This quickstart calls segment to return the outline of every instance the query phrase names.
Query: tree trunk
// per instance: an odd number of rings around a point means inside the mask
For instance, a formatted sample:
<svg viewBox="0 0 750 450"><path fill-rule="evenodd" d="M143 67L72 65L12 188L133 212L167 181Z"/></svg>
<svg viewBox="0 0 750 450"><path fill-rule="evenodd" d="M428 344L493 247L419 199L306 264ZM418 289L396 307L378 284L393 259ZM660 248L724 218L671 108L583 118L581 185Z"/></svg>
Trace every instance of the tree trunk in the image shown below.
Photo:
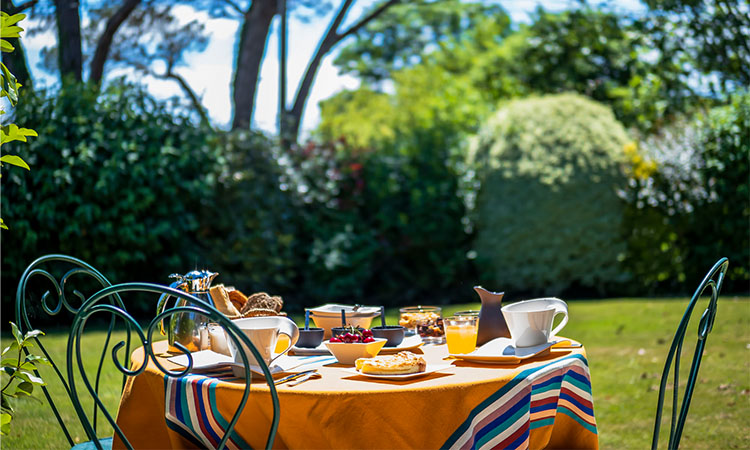
<svg viewBox="0 0 750 450"><path fill-rule="evenodd" d="M142 0L126 0L124 3L107 22L106 27L104 31L98 40L95 52L90 67L89 81L99 84L102 78L104 67L115 33L136 7Z"/></svg>
<svg viewBox="0 0 750 450"><path fill-rule="evenodd" d="M286 129L282 131L282 135L289 141L295 143L298 139L303 111L319 66L322 59L330 50L336 42L335 38L330 38L323 41L314 55L309 64L303 78L300 83L295 99L294 105L285 118L286 119L283 123Z"/></svg>
<svg viewBox="0 0 750 450"><path fill-rule="evenodd" d="M246 15L240 31L241 35L237 53L235 68L235 74L233 82L233 111L232 130L241 129L248 129L252 120L256 90L259 79L259 73L265 50L271 22L276 12L276 0L254 0Z"/></svg>
<svg viewBox="0 0 750 450"><path fill-rule="evenodd" d="M29 71L24 49L21 41L17 38L5 38L14 48L13 52L3 54L2 58L3 62L11 73L16 77L17 82L23 85L27 89L32 89L32 82L31 75Z"/></svg>
<svg viewBox="0 0 750 450"><path fill-rule="evenodd" d="M65 82L70 78L78 82L82 82L82 51L79 10L79 0L55 0L57 29L58 29L58 53L59 67L62 81Z"/></svg>
<svg viewBox="0 0 750 450"><path fill-rule="evenodd" d="M307 100L318 69L323 57L338 43L345 38L354 34L388 9L399 2L399 0L389 0L385 1L343 32L339 33L337 31L353 1L354 0L344 0L338 12L334 17L329 27L313 57L310 61L298 88L293 106L283 123L285 128L282 132L284 138L291 142L296 142L298 138L302 117Z"/></svg>

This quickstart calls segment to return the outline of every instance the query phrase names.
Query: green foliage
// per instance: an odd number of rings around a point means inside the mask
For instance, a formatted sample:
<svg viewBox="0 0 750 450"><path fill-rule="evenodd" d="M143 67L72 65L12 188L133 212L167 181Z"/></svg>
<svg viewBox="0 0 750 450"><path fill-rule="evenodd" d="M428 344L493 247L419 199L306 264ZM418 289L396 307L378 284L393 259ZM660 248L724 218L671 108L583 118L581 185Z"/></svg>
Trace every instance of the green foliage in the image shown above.
<svg viewBox="0 0 750 450"><path fill-rule="evenodd" d="M393 104L392 96L366 88L362 88L352 91L345 90L319 103L321 111L321 121L316 133L323 142L331 142L343 139L349 148L362 149L377 147L380 142L393 140L395 138L394 119L397 109Z"/></svg>
<svg viewBox="0 0 750 450"><path fill-rule="evenodd" d="M644 29L647 33L656 37L654 44L662 53L671 57L677 63L689 61L695 70L714 76L708 80L711 90L717 93L733 92L738 88L750 86L750 4L741 1L703 0L645 0L651 10L642 21Z"/></svg>
<svg viewBox="0 0 750 450"><path fill-rule="evenodd" d="M113 280L166 282L167 274L203 263L200 228L203 209L210 203L221 159L206 130L194 125L188 116L163 102L155 101L141 89L130 85L115 84L101 95L84 86L65 88L52 97L42 92L27 95L16 111L17 119L43 132L40 137L27 145L27 162L36 169L28 174L8 173L2 191L3 214L13 220L14 232L6 241L2 268L3 304L7 307L13 298L12 291L25 265L40 255L59 252L74 255L92 264Z"/></svg>
<svg viewBox="0 0 750 450"><path fill-rule="evenodd" d="M432 302L442 302L450 298L457 286L455 281L464 278L468 269L465 256L469 239L459 222L464 213L461 200L457 195L457 176L445 151L437 147L425 151L412 140L413 147L405 146L397 149L352 153L342 146L307 146L301 159L304 168L299 186L306 186L306 192L317 194L305 196L303 234L307 247L306 259L309 265L301 274L304 291L315 298L393 305L404 305L430 298Z"/></svg>
<svg viewBox="0 0 750 450"><path fill-rule="evenodd" d="M618 120L627 126L647 130L657 128L665 120L696 105L702 99L690 89L688 82L689 70L661 53L654 52L654 37L644 31L641 23L616 13L586 6L558 13L550 13L540 9L535 14L530 25L522 28L481 60L488 75L490 89L502 93L502 87L494 87L499 83L507 84L509 79L520 83L522 92L541 93L578 92L610 106Z"/></svg>
<svg viewBox="0 0 750 450"><path fill-rule="evenodd" d="M31 398L35 386L45 386L44 382L36 373L38 365L49 364L45 357L33 355L27 350L33 346L31 339L45 334L39 330L32 330L23 335L14 323L10 322L12 333L14 339L9 346L3 349L0 363L2 378L2 384L0 414L0 435L10 435L10 423L15 413L11 400L16 398L27 397Z"/></svg>
<svg viewBox="0 0 750 450"><path fill-rule="evenodd" d="M748 230L750 217L750 92L734 94L729 105L712 109L702 123L703 133L702 143L705 166L703 173L705 184L711 195L697 205L695 214L690 217L694 222L687 240L692 243L688 267L691 280L700 276L699 268L722 256L728 256L732 264L727 275L730 281L726 288L736 291L742 289L747 290L750 283L750 234Z"/></svg>
<svg viewBox="0 0 750 450"><path fill-rule="evenodd" d="M621 166L624 161L623 147L627 142L627 136L608 108L579 95L561 94L510 102L489 119L473 142L467 157L469 167L475 170L479 187L474 207L474 215L477 231L474 246L482 282L497 289L546 294L558 294L571 287L594 289L600 291L624 279L618 262L624 249L619 236L624 206L615 193L626 182Z"/></svg>
<svg viewBox="0 0 750 450"><path fill-rule="evenodd" d="M225 161L214 192L210 194L213 200L204 210L205 224L200 237L210 250L207 256L208 267L222 274L219 281L232 284L246 293L265 291L280 294L299 294L295 288L296 278L306 263L297 257L298 248L301 244L298 235L299 222L295 194L284 181L284 167L278 163L282 158L277 147L263 135L245 132L235 132L220 136L217 147L221 148Z"/></svg>
<svg viewBox="0 0 750 450"><path fill-rule="evenodd" d="M4 12L0 12L0 47L3 52L12 52L15 48L5 39L20 38L20 32L24 30L17 24L26 17L24 13L11 16ZM4 63L0 62L0 99L7 98L11 107L16 108L21 85L7 68ZM8 142L17 141L27 142L26 136L38 136L34 129L20 128L15 124L11 123L6 124L4 119L0 128L0 148ZM0 167L7 164L31 170L28 165L21 156L3 154L0 158ZM8 228L1 217L0 220L0 228L4 229ZM4 109L0 111L0 116L7 114Z"/></svg>
<svg viewBox="0 0 750 450"><path fill-rule="evenodd" d="M701 280L703 268L723 256L730 257L730 267L725 285L727 291L747 291L750 274L750 245L747 226L750 219L750 171L748 167L750 150L750 93L740 93L733 96L731 104L713 109L704 117L682 122L663 130L661 135L648 138L641 144L642 151L654 166L653 170L639 176L632 175L624 196L627 202L626 224L628 248L625 264L628 270L651 290L672 292L680 290L686 280Z"/></svg>
<svg viewBox="0 0 750 450"><path fill-rule="evenodd" d="M467 3L435 2L429 4L409 3L394 7L387 15L369 24L359 37L344 49L336 62L341 70L359 74L366 83L378 83L386 79L396 82L399 75L415 68L427 69L432 76L436 67L450 76L461 77L464 85L478 91L486 104L493 106L499 101L526 95L575 91L609 105L621 123L650 133L681 115L715 103L715 98L704 86L714 79L729 80L730 86L742 85L742 72L750 63L746 56L747 27L737 13L720 13L731 6L717 6L715 14L701 5L698 13L683 5L678 15L671 4L667 13L659 10L642 17L634 17L585 4L557 13L550 13L540 8L533 15L531 24L512 27L505 12L500 8ZM699 60L710 53L729 59L726 67L717 62L704 71ZM707 28L721 29L721 22L712 18L727 18L734 32L731 37L714 35ZM696 15L701 25L685 19L685 9ZM698 36L710 42L700 45L685 36ZM440 89L431 95L421 97L420 101L443 96ZM464 105L475 104L475 97ZM696 65L703 73L695 73Z"/></svg>
<svg viewBox="0 0 750 450"><path fill-rule="evenodd" d="M446 0L437 2L405 2L392 7L358 33L352 43L342 48L334 63L344 73L353 73L364 81L376 83L391 77L392 72L425 62L427 53L456 41L462 40L472 33L482 24L488 23L487 17L492 17L492 25L502 32L492 38L498 38L509 32L510 19L501 6L481 3L462 2L457 0Z"/></svg>

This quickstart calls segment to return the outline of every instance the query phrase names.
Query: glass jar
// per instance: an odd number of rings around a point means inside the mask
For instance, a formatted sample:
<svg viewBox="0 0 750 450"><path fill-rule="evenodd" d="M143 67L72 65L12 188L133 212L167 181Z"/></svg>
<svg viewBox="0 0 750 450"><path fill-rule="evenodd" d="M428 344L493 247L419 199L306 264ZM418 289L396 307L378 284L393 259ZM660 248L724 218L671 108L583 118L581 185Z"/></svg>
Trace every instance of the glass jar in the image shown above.
<svg viewBox="0 0 750 450"><path fill-rule="evenodd" d="M424 343L439 344L445 343L445 336L442 318L442 311L440 307L432 306L417 306L413 307L405 307L400 309L400 315L399 324L405 328L407 336L419 334Z"/></svg>

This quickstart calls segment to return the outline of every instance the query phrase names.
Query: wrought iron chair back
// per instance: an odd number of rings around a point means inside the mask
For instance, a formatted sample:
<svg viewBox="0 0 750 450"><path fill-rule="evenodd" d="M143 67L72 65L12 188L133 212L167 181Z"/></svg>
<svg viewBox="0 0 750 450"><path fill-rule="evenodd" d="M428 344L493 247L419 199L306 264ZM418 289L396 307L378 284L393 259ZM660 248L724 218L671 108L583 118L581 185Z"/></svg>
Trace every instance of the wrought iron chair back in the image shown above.
<svg viewBox="0 0 750 450"><path fill-rule="evenodd" d="M111 347L112 361L118 370L126 376L137 376L145 371L150 360L167 377L182 377L191 372L193 365L192 355L184 346L176 342L173 344L188 356L188 366L178 371L168 370L161 364L154 351L154 332L157 336L160 322L175 314L194 313L206 317L208 321L216 323L225 329L229 341L233 342L236 348L241 348L241 343L245 344L261 367L265 380L270 388L273 416L266 443L266 449L272 447L279 421L280 405L273 378L267 365L262 363L262 356L246 335L229 319L213 307L188 293L165 286L146 283L125 283L106 287L89 298L80 308L73 321L68 342L67 375L74 406L81 417L84 428L89 437L99 449L103 448L95 429L84 411L79 399L79 383L83 384L87 392L94 398L107 421L113 428L116 435L128 449L132 447L124 434L99 398L97 388L87 376L82 353L81 340L88 321L94 316L100 314L125 321L138 339L135 343L143 346L145 356L141 366L130 368L120 361L129 361L130 353L119 351L128 344L123 340ZM175 306L166 309L142 328L118 301L122 298L129 298L133 293L153 294L154 305L161 294L168 294L175 298ZM234 415L227 425L224 434L217 448L224 448L248 400L252 378L248 357L244 352L240 353L244 367L245 385L244 393ZM187 303L178 306L178 300L183 300ZM113 297L118 298L117 302L107 301Z"/></svg>
<svg viewBox="0 0 750 450"><path fill-rule="evenodd" d="M37 328L32 323L37 314L58 319L58 323L63 323L79 311L80 306L76 306L68 294L78 298L77 305L82 305L86 297L81 291L85 288L92 293L111 285L110 281L92 266L81 260L67 255L51 254L38 258L26 268L19 281L15 301L15 320L22 334ZM75 445L71 431L72 424L66 422L46 386L41 386L42 391L70 445ZM42 339L35 337L35 344L49 361L55 373L71 402L73 401L67 379L60 370L53 355L45 347ZM102 352L99 358L99 365L95 386L98 391L104 354L114 328L114 319L108 325ZM122 307L121 299L115 295L107 300ZM94 404L93 416L95 428L98 406ZM123 374L121 389L127 379ZM35 294L39 294L38 303L33 302L38 299ZM35 370L36 376L41 375ZM25 349L27 356L29 351Z"/></svg>
<svg viewBox="0 0 750 450"><path fill-rule="evenodd" d="M668 449L674 449L678 448L694 389L707 338L712 329L717 309L718 298L728 266L728 260L725 256L717 262L704 278L691 299L684 315L680 322L668 353L660 384L656 417L652 442L652 449L656 449L658 445L664 398L670 370L673 360L674 364L673 396L671 422ZM711 296L707 308L703 313L699 322L697 342L681 404L678 409L679 396L678 392L679 380L680 358L683 343L689 321L696 303L710 287Z"/></svg>

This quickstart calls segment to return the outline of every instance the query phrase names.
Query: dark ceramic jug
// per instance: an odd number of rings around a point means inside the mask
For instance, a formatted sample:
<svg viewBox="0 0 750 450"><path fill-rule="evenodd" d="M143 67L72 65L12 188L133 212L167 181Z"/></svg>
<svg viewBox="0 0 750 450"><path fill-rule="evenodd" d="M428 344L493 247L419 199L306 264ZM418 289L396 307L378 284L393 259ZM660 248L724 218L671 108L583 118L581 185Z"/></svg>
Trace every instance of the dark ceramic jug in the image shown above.
<svg viewBox="0 0 750 450"><path fill-rule="evenodd" d="M481 301L481 306L479 316L478 327L477 346L481 346L489 341L498 337L506 337L510 339L511 335L501 310L502 300L504 293L497 293L491 292L479 286L475 286L474 289L480 297Z"/></svg>

